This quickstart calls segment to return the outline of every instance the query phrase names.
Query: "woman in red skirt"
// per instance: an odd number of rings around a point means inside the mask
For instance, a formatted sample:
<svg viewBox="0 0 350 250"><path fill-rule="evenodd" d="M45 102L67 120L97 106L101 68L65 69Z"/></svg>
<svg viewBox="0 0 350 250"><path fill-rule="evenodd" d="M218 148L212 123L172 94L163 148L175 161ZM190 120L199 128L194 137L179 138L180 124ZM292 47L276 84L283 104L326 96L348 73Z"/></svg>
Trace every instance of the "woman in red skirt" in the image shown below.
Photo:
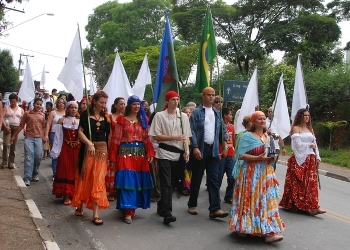
<svg viewBox="0 0 350 250"><path fill-rule="evenodd" d="M65 197L64 205L70 205L74 193L75 173L75 159L77 159L79 153L80 143L78 136L79 116L77 103L75 101L71 101L66 104L65 109L66 115L58 120L55 131L55 137L53 146L52 150L50 154L53 159L57 159L58 158L56 171L53 186L52 194L58 198Z"/></svg>
<svg viewBox="0 0 350 250"><path fill-rule="evenodd" d="M121 97L117 97L114 101L114 102L111 108L110 121L111 119L111 130L109 148L108 153L109 151L109 163L107 167L107 173L105 179L107 197L109 201L113 201L115 197L116 193L114 183L116 168L117 154L114 152L116 152L117 145L115 135L115 129L117 122L117 118L119 115L123 115L125 107L125 99Z"/></svg>
<svg viewBox="0 0 350 250"><path fill-rule="evenodd" d="M291 131L291 137L293 154L289 159L285 182L283 197L279 204L283 208L288 209L295 212L299 210L309 212L313 215L326 213L325 210L320 209L319 202L318 186L317 167L321 160L317 146L316 141L310 121L310 112L306 109L299 109L294 120Z"/></svg>

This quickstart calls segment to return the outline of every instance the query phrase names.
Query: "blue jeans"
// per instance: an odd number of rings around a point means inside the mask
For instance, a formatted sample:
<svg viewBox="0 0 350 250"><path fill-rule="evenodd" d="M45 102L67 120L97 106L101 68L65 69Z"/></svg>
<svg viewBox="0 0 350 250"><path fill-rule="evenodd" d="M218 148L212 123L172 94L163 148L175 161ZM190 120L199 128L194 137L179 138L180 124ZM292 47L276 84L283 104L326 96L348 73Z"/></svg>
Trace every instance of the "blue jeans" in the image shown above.
<svg viewBox="0 0 350 250"><path fill-rule="evenodd" d="M221 187L222 182L224 174L226 173L227 179L227 185L224 199L227 200L231 200L233 196L234 179L232 175L234 164L233 156L229 156L219 161L221 162L220 163L219 180L219 187Z"/></svg>
<svg viewBox="0 0 350 250"><path fill-rule="evenodd" d="M213 157L212 154L212 147L204 143L204 149L202 153L202 159L200 160L193 159L192 175L190 189L190 195L188 203L188 207L197 207L197 203L201 182L203 177L204 171L206 168L207 180L207 185L209 196L209 202L210 204L209 209L210 213L214 213L221 209L220 202L220 189L218 180L219 174L219 158Z"/></svg>
<svg viewBox="0 0 350 250"><path fill-rule="evenodd" d="M34 137L25 137L24 142L24 175L23 180L26 181L31 181L34 176L38 175L38 172L42 156L42 138Z"/></svg>
<svg viewBox="0 0 350 250"><path fill-rule="evenodd" d="M55 136L55 132L50 132L50 139L49 137L50 143L50 150L52 150L53 145ZM54 175L56 171L57 162L57 159L53 159L52 157L52 170Z"/></svg>

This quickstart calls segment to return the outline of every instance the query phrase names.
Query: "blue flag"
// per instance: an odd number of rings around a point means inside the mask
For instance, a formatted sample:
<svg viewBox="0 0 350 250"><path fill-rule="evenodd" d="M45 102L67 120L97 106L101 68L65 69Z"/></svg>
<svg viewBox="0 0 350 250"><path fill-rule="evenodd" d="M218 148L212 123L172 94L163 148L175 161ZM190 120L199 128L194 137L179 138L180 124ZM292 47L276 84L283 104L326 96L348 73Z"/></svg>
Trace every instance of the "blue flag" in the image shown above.
<svg viewBox="0 0 350 250"><path fill-rule="evenodd" d="M175 56L171 29L170 24L168 17L168 12L165 17L166 21L165 28L162 41L161 49L158 63L156 79L154 90L153 101L157 103L156 111L162 111L165 105L165 94L171 90L176 91L178 90L177 86L178 82L178 75Z"/></svg>

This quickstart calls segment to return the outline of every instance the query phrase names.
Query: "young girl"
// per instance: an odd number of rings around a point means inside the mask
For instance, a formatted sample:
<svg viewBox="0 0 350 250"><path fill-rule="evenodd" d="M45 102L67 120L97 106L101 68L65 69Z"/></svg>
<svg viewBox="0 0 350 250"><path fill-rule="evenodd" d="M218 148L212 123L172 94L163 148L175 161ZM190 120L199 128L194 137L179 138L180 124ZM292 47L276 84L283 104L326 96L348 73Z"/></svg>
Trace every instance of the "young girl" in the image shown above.
<svg viewBox="0 0 350 250"><path fill-rule="evenodd" d="M25 134L24 147L24 155L25 153L24 162L24 175L23 179L26 185L29 186L31 180L36 182L39 180L38 176L38 172L42 156L42 150L44 133L45 123L45 118L44 113L41 112L42 106L42 100L39 98L35 98L33 104L34 105L33 109L25 112L19 126L15 132L12 136L10 140L10 144L12 144L19 132L26 126Z"/></svg>

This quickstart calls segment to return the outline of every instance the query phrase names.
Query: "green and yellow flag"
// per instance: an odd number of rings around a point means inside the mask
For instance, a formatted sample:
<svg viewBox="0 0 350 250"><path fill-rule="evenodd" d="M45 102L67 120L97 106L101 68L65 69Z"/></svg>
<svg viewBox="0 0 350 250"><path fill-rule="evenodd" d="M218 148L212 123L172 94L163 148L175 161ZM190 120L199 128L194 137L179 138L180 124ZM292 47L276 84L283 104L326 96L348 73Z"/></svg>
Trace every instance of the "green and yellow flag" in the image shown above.
<svg viewBox="0 0 350 250"><path fill-rule="evenodd" d="M209 66L213 61L217 53L216 48L215 36L213 26L210 8L208 7L206 12L205 21L200 44L198 60L197 69L196 81L195 86L195 92L201 93L204 88L209 86L210 84Z"/></svg>

